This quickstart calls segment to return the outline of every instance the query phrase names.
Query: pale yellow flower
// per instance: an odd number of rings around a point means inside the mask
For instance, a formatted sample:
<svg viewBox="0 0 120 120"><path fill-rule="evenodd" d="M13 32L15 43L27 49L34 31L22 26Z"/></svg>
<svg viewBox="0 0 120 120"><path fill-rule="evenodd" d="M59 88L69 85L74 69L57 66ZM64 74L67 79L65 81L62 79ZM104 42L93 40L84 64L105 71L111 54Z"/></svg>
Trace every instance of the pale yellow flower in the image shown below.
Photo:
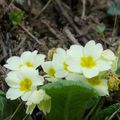
<svg viewBox="0 0 120 120"><path fill-rule="evenodd" d="M22 100L26 101L31 94L31 92L37 89L37 86L42 85L43 85L44 80L42 76L39 75L38 71L33 69L33 68L22 67L19 71L12 71L8 73L6 78L5 80L9 87L10 87L7 92L6 95L7 98L12 100L16 99L20 97L22 98Z"/></svg>
<svg viewBox="0 0 120 120"><path fill-rule="evenodd" d="M16 56L11 57L7 60L7 64L4 65L5 67L11 70L18 70L23 67L25 66L29 68L34 68L35 69L43 63L45 58L45 55L41 54L36 54L39 52L36 50L32 52L29 51L23 52L21 56L20 57Z"/></svg>
<svg viewBox="0 0 120 120"><path fill-rule="evenodd" d="M69 80L70 80L74 81L79 80L91 86L92 87L97 91L100 96L104 96L109 95L108 86L107 81L108 83L108 80L103 78L101 78L98 76L91 78L86 78L82 75L78 74L72 74L68 75L66 79Z"/></svg>
<svg viewBox="0 0 120 120"><path fill-rule="evenodd" d="M37 105L40 110L43 111L44 114L46 114L50 112L51 106L51 97L46 94L44 90L40 89L41 90L35 90L31 95L27 101L26 105L27 103L27 108L26 112L27 114L31 114L33 111L36 105Z"/></svg>
<svg viewBox="0 0 120 120"><path fill-rule="evenodd" d="M69 56L68 63L68 69L74 73L79 73L83 74L86 78L91 78L97 76L100 72L105 71L110 69L112 65L112 61L110 60L110 61L102 59L101 55L102 56L104 56L103 53L103 48L101 44L100 43L96 44L95 43L93 40L89 41L85 46L86 47L84 47L80 45L72 45L68 51L67 49L67 55ZM112 56L116 57L112 54L109 56L105 58L107 59L111 59L112 58L108 58ZM112 59L114 59L113 57Z"/></svg>

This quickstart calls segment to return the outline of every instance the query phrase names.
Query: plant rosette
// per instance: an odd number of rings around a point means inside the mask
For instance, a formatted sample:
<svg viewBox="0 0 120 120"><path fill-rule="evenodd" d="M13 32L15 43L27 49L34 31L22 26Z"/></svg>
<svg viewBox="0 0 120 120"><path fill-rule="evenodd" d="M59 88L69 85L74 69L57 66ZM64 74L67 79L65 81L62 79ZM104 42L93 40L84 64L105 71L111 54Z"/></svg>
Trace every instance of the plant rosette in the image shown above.
<svg viewBox="0 0 120 120"><path fill-rule="evenodd" d="M58 101L62 103L59 107L63 106L57 114L62 115L58 117L60 120L64 118L62 114L64 107L67 107L71 102L78 103L79 108L73 106L74 110L80 111L81 116L78 116L78 118L82 117L84 113L85 109L85 105L89 102L88 98L92 99L92 97L96 97L99 93L99 96L104 96L109 95L108 85L107 74L110 70L115 71L117 67L117 58L113 52L109 49L103 50L102 44L98 43L96 45L95 41L91 40L92 41L87 42L85 46L77 45L73 45L67 50L60 48L55 49L53 56L51 61L45 61L45 55L37 53L39 52L36 50L32 52L28 51L22 53L20 57L16 56L9 58L4 66L10 70L11 70L7 75L5 80L9 88L6 94L6 97L11 100L14 100L20 97L22 101L26 101L27 108L26 113L31 114L36 106L42 111L45 115L49 113L51 115L48 117L54 116L53 112L56 105L61 104L56 102ZM41 66L45 75L43 76L40 75L37 69L40 65ZM65 112L71 112L70 109L66 108ZM65 98L69 100L66 106L66 102L63 98ZM81 96L85 99L86 100L82 100ZM80 95L73 99L78 94ZM76 99L82 102L76 101ZM45 81L46 78L48 82ZM73 120L75 119L70 117ZM48 84L45 86L43 85Z"/></svg>

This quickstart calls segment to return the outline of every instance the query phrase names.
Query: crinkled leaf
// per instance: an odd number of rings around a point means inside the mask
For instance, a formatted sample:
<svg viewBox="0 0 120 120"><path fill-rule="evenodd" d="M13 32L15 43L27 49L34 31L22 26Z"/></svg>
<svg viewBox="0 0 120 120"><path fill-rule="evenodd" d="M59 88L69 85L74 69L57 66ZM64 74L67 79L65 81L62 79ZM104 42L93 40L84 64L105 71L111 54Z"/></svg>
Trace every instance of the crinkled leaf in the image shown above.
<svg viewBox="0 0 120 120"><path fill-rule="evenodd" d="M45 89L47 94L51 96L52 103L51 108L51 110L49 114L48 115L48 120L82 120L82 118L84 114L85 110L90 106L87 106L89 101L95 97L95 98L99 96L98 95L94 89L89 86L85 84L80 81L74 81L60 80L54 83L50 83L44 86L43 89Z"/></svg>

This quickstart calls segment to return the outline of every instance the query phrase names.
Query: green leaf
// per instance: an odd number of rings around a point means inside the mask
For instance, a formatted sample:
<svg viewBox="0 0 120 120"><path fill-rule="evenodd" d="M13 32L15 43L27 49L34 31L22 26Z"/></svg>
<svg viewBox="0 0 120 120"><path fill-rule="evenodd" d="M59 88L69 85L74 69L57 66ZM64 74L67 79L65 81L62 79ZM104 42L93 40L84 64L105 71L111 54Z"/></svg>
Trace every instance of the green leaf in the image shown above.
<svg viewBox="0 0 120 120"><path fill-rule="evenodd" d="M97 31L95 32L102 33L104 32L106 27L105 26L102 22L101 24L97 25L95 30Z"/></svg>
<svg viewBox="0 0 120 120"><path fill-rule="evenodd" d="M51 111L48 115L48 120L82 120L82 118L84 114L85 110L90 106L87 106L91 99L99 97L98 96L98 95L94 89L89 86L85 84L80 81L74 81L60 80L54 83L50 83L44 86L43 89L45 89L47 94L51 96L52 104Z"/></svg>
<svg viewBox="0 0 120 120"><path fill-rule="evenodd" d="M11 11L8 15L9 15L9 18L13 25L17 25L20 24L23 18L24 14L24 12L20 10L13 10L15 11Z"/></svg>
<svg viewBox="0 0 120 120"><path fill-rule="evenodd" d="M99 96L100 97L95 97L97 98L93 97L88 101L87 105L87 109L91 109L94 105L98 104L99 100L100 102L101 97Z"/></svg>
<svg viewBox="0 0 120 120"><path fill-rule="evenodd" d="M105 120L106 117L110 117L114 112L120 109L120 103L118 103L113 105L112 105L105 109L96 113L91 120Z"/></svg>
<svg viewBox="0 0 120 120"><path fill-rule="evenodd" d="M0 92L0 120L10 120L11 115L13 114L19 104L20 104L17 100L11 101L7 99L6 98L5 94L1 91ZM25 111L22 106L15 115L12 120L22 120L22 117L23 119L25 115Z"/></svg>
<svg viewBox="0 0 120 120"><path fill-rule="evenodd" d="M107 9L107 13L111 15L120 15L120 6L115 2L113 2L112 6L111 6Z"/></svg>

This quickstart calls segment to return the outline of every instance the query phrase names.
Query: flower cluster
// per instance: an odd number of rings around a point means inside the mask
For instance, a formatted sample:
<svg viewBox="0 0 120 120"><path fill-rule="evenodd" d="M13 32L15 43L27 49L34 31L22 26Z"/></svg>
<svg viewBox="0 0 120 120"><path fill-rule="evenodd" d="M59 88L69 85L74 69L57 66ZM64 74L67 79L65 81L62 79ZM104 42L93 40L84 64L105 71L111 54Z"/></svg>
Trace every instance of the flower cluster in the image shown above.
<svg viewBox="0 0 120 120"><path fill-rule="evenodd" d="M108 88L107 80L105 76L104 76L108 71L113 69L116 59L116 57L112 51L108 49L103 51L103 47L100 43L96 44L93 40L90 40L85 46L79 45L73 45L67 50L60 48L55 49L51 61L45 61L45 55L41 54L37 54L38 51L31 52L29 51L24 52L20 57L15 56L10 58L7 60L7 64L4 65L5 67L11 70L8 74L5 80L9 86L10 87L7 92L6 95L7 98L12 100L16 99L20 97L24 101L26 101L27 109L27 113L32 113L32 112L36 105L37 105L39 109L43 111L45 114L50 112L51 104L51 97L45 93L45 91L38 86L44 85L44 79L46 79L50 82L55 82L59 80L59 79L72 80L80 80L93 87L99 94L101 96L109 95ZM36 69L40 66L42 67L45 74L44 77L40 76L38 70Z"/></svg>
<svg viewBox="0 0 120 120"><path fill-rule="evenodd" d="M44 81L44 79L41 75L40 77L38 70L36 70L37 67L41 65L44 61L45 57L46 56L42 54L38 54L37 55L38 51L31 52L29 51L25 51L20 57L14 56L10 58L7 60L7 64L3 65L7 68L11 70L7 75L6 79L5 80L7 84L8 84L10 88L8 90L6 94L6 97L9 99L14 100L20 97L24 101L26 101L27 109L27 113L32 113L36 105L41 109L44 113L45 114L49 112L50 112L51 103L51 99L50 96L47 95L44 90L40 89L37 88L42 85L43 85ZM48 103L47 106L48 105L46 109L46 102Z"/></svg>
<svg viewBox="0 0 120 120"><path fill-rule="evenodd" d="M54 82L60 79L62 79L64 78L68 80L81 80L86 83L90 85L96 89L101 96L108 95L108 88L107 81L104 77L100 77L103 75L101 74L104 74L109 70L113 68L116 58L116 57L112 51L108 49L107 50L103 50L103 48L101 44L100 43L96 44L95 41L91 40L83 47L82 45L72 45L69 49L65 51L65 50L61 48L57 48L54 53L51 61L44 62L42 65L43 69L47 74L46 75L48 81Z"/></svg>

